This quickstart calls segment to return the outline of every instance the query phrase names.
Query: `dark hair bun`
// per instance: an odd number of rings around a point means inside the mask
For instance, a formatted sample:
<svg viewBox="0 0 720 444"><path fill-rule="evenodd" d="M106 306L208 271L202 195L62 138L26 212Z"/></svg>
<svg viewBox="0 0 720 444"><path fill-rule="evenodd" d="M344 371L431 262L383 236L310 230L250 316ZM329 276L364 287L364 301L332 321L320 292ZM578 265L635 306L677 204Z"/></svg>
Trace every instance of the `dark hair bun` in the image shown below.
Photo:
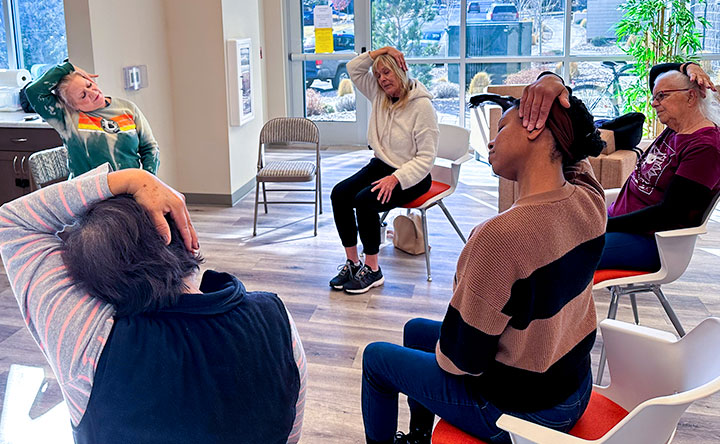
<svg viewBox="0 0 720 444"><path fill-rule="evenodd" d="M593 117L584 104L579 98L571 95L569 99L570 101L570 108L568 112L573 126L574 140L570 148L574 161L579 161L589 156L598 156L605 147L605 142L602 140L599 132L594 125Z"/></svg>

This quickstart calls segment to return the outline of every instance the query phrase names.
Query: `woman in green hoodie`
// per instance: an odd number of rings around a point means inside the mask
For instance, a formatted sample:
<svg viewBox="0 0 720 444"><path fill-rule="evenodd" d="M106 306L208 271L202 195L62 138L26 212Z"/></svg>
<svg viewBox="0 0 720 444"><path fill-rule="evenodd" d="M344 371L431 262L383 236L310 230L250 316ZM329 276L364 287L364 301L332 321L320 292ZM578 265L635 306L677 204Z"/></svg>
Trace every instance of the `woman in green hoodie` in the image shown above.
<svg viewBox="0 0 720 444"><path fill-rule="evenodd" d="M148 122L135 104L123 99L105 96L95 81L96 75L90 74L67 61L50 69L26 89L27 98L37 113L45 119L60 135L68 151L68 166L72 176L77 176L107 162L115 170L130 168L142 168L155 175L159 164L158 153L158 144L154 138Z"/></svg>

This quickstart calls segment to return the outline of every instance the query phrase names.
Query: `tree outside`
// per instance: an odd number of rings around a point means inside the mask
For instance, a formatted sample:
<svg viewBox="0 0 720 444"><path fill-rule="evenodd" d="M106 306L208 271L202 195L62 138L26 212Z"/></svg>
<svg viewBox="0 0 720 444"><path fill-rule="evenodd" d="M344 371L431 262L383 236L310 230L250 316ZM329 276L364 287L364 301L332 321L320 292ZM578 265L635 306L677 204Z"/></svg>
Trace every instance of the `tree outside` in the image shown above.
<svg viewBox="0 0 720 444"><path fill-rule="evenodd" d="M423 36L423 31L426 25L434 21L436 14L430 3L425 0L373 0L372 5L372 47L376 49L387 46L392 46L403 52L408 57L425 57L437 55L440 47L436 44L423 45L421 41ZM430 74L431 65L411 65L411 74L424 84L429 84L432 78Z"/></svg>
<svg viewBox="0 0 720 444"><path fill-rule="evenodd" d="M34 64L56 64L68 57L63 1L59 0L15 0L19 18L23 52L23 62L26 69L30 69Z"/></svg>

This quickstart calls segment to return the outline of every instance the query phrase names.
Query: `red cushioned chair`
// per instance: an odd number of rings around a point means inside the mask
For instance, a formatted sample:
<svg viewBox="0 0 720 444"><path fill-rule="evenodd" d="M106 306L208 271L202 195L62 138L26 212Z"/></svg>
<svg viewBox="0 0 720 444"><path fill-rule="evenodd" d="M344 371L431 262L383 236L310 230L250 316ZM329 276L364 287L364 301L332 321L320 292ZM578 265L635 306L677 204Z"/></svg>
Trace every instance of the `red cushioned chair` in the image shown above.
<svg viewBox="0 0 720 444"><path fill-rule="evenodd" d="M639 324L639 318L635 294L643 292L651 292L656 295L673 325L680 336L684 336L685 332L669 301L661 290L661 285L675 281L685 272L693 255L694 247L698 236L707 233L707 225L714 210L718 203L718 194L703 219L703 223L697 227L656 232L655 236L661 264L661 268L656 272L651 272L628 270L597 270L594 276L593 290L608 288L611 295L607 318L615 319L619 300L622 295L629 295L633 312L635 323ZM605 351L603 347L601 354L598 371L596 377L596 383L601 385L603 376L605 360ZM619 189L606 190L606 202L608 206L617 199Z"/></svg>
<svg viewBox="0 0 720 444"><path fill-rule="evenodd" d="M442 200L454 192L458 183L461 164L473 158L469 153L469 143L470 131L464 128L455 125L439 124L440 133L436 163L431 170L432 184L430 190L415 200L403 206L403 208L420 210L423 224L425 255L428 281L432 281L431 272L426 211L435 205L439 206L463 242L467 241L448 210ZM382 215L382 221L387 217L388 211Z"/></svg>
<svg viewBox="0 0 720 444"><path fill-rule="evenodd" d="M680 340L670 333L609 319L602 321L600 325L607 352L611 381L608 387L594 386L588 408L568 435L509 415L502 415L497 422L498 427L508 431L514 444L578 444L582 443L605 444L652 444L665 443L672 439L680 417L690 404L720 391L720 355L716 352L720 337L720 318L708 318ZM435 428L432 438L432 444L485 444L480 440L466 434L442 419Z"/></svg>

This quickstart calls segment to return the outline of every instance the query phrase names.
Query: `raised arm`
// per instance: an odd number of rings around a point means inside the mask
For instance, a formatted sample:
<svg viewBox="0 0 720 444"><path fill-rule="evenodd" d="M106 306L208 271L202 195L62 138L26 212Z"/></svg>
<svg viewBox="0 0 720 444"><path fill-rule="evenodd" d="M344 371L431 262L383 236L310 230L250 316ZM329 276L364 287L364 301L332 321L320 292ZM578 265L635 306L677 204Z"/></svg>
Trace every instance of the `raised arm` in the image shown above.
<svg viewBox="0 0 720 444"><path fill-rule="evenodd" d="M685 63L669 63L657 64L651 68L649 76L649 85L651 92L654 88L656 79L659 75L669 71L679 71L688 76L691 81L697 83L701 91L705 89L710 89L716 92L716 88L714 84L707 73L703 70L701 66L693 62L687 62Z"/></svg>
<svg viewBox="0 0 720 444"><path fill-rule="evenodd" d="M392 47L388 46L361 54L348 62L347 67L350 78L358 90L369 99L373 100L376 94L381 91L376 79L370 71L374 60L379 56L385 54L391 55L402 69L406 71L408 70L403 53Z"/></svg>
<svg viewBox="0 0 720 444"><path fill-rule="evenodd" d="M108 166L102 166L74 180L45 188L6 204L0 210L0 251L10 284L28 329L50 363L68 403L73 424L78 424L87 403L96 364L104 343L112 328L114 307L89 297L69 276L62 257L63 241L55 234L71 223L92 203L113 196L107 184Z"/></svg>
<svg viewBox="0 0 720 444"><path fill-rule="evenodd" d="M129 193L147 210L159 231L169 241L169 228L163 214L171 214L183 234L187 248L198 248L197 240L181 195L148 173L135 168L109 173L108 165L104 165L71 181L60 183L7 203L0 208L0 254L25 323L51 365L68 403L73 424L78 424L88 400L97 361L112 327L113 307L91 297L69 277L62 255L65 246L57 233L73 223L91 204L118 194Z"/></svg>
<svg viewBox="0 0 720 444"><path fill-rule="evenodd" d="M60 129L64 129L64 118L65 109L61 104L53 92L63 77L75 71L74 67L70 62L66 62L51 68L26 88L26 93L28 100L38 114L54 126L58 124L63 125Z"/></svg>

